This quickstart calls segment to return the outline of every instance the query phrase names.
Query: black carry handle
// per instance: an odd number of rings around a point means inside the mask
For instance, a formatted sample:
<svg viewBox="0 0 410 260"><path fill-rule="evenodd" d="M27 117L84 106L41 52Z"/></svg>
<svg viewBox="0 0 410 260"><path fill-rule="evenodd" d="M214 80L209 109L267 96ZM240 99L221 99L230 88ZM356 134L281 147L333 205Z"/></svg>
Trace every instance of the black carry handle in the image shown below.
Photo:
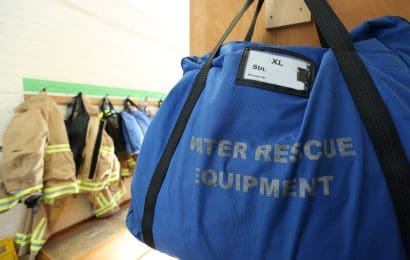
<svg viewBox="0 0 410 260"><path fill-rule="evenodd" d="M170 138L167 143L164 151L156 167L149 185L145 200L144 209L141 224L143 239L146 244L155 249L155 245L152 230L155 208L157 198L168 169L170 162L179 142L194 107L201 94L206 82L208 73L211 67L212 63L222 44L246 11L253 2L253 0L246 0L246 1L242 8L233 20L210 54L209 57L202 67L196 78L195 82L172 131Z"/></svg>
<svg viewBox="0 0 410 260"><path fill-rule="evenodd" d="M368 132L373 144L388 185L399 222L402 236L407 250L410 250L410 173L410 167L391 117L370 75L359 56L354 49L353 43L346 29L325 0L304 0L312 13L323 39L332 49L363 122ZM205 85L208 73L211 67L212 63L222 44L240 18L252 3L252 0L248 0L234 19L211 53L198 74L191 91L183 107L150 182L146 196L141 226L144 241L151 247L155 248L152 230L156 201L170 163L182 135L195 105L198 100ZM252 22L247 35L248 40L253 31L254 22ZM260 12L256 9L255 16Z"/></svg>
<svg viewBox="0 0 410 260"><path fill-rule="evenodd" d="M248 31L244 39L244 41L251 41L254 33L254 29L256 24L257 18L261 9L263 5L264 0L258 0L258 3L253 16L252 21L248 29ZM321 47L325 48L329 48L329 46L323 35L323 34L320 30L316 24L316 29L321 46Z"/></svg>
<svg viewBox="0 0 410 260"><path fill-rule="evenodd" d="M244 40L247 41L251 41L253 36L254 30L256 24L257 18L263 5L264 1L265 0L258 0L258 1L253 17L252 21L250 25L247 33Z"/></svg>

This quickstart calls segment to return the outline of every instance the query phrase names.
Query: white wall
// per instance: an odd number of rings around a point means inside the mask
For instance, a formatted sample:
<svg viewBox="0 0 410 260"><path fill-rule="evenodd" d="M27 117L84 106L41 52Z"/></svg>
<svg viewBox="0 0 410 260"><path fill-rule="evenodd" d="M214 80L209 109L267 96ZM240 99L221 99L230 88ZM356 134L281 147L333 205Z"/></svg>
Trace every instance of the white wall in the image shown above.
<svg viewBox="0 0 410 260"><path fill-rule="evenodd" d="M2 144L3 134L12 117L14 108L23 101L23 91L22 78L29 78L80 83L157 91L167 93L181 76L180 59L189 54L189 0L176 1L158 0L145 1L139 0L0 0L0 145ZM10 211L0 215L0 237L13 236L21 223L25 207L18 204Z"/></svg>
<svg viewBox="0 0 410 260"><path fill-rule="evenodd" d="M0 133L1 137L12 116L13 108L23 101L22 77L30 78L140 89L164 92L168 92L181 76L180 59L189 54L189 0L168 1L164 0L152 0L148 1L136 0L0 0Z"/></svg>

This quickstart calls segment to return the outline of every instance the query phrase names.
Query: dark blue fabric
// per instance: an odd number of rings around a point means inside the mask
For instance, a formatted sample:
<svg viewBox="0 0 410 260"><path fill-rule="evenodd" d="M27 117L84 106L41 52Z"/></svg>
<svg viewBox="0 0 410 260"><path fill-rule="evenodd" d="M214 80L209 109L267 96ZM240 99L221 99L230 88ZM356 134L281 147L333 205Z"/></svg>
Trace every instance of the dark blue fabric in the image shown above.
<svg viewBox="0 0 410 260"><path fill-rule="evenodd" d="M155 214L153 232L156 248L183 259L405 259L405 252L390 195L373 147L331 51L325 48L272 46L304 55L315 61L317 71L310 97L306 98L235 84L240 58L245 47L270 45L247 42L231 42L223 46L210 71L205 88L191 116L171 163L158 197ZM361 24L351 33L357 51L363 60L392 116L408 158L410 157L410 24L399 17L383 17ZM152 175L198 72L207 57L187 57L182 62L184 76L169 94L152 122L144 140L132 184L132 198L127 221L128 229L141 241L141 222L146 194ZM214 145L208 154L205 138L233 142L223 157L218 155L218 146ZM263 145L271 146L270 161L255 158L256 151ZM233 157L235 143L247 145L245 160L240 156ZM302 158L294 157L291 149L294 143L301 143ZM280 192L267 195L266 180L269 185L278 183ZM275 158L275 145L290 145L281 151L286 155ZM306 181L313 187L315 195L306 191ZM202 150L191 141L202 140ZM257 186L249 185L256 178ZM231 172L232 186L228 186Z"/></svg>
<svg viewBox="0 0 410 260"><path fill-rule="evenodd" d="M123 111L121 114L122 120L122 128L123 136L127 152L132 155L132 154L136 154L139 153L144 137L144 133L140 125L137 121L137 120L133 115L133 114L127 111Z"/></svg>

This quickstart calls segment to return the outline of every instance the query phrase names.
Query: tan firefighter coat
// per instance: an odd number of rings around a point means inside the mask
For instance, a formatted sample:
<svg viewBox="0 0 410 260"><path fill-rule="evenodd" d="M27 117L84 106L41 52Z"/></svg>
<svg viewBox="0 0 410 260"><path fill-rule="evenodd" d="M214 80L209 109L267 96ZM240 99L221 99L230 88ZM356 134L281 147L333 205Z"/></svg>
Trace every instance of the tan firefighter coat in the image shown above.
<svg viewBox="0 0 410 260"><path fill-rule="evenodd" d="M44 205L49 204L65 196L79 192L78 186L75 176L75 166L62 115L59 111L55 102L45 92L41 92L20 105L15 110L15 114L3 137L3 160L0 166L0 211L6 211L21 201L27 204L31 201L39 201L26 210L27 212L25 224L17 235L16 242L20 256L30 253L30 258L34 258L45 242L50 234L49 217L44 209Z"/></svg>

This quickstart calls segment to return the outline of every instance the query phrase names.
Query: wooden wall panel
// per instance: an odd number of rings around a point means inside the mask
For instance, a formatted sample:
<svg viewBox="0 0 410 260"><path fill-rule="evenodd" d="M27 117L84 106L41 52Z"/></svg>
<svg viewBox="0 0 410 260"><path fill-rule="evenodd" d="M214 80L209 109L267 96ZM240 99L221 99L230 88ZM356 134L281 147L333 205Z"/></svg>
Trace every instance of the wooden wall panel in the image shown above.
<svg viewBox="0 0 410 260"><path fill-rule="evenodd" d="M199 56L210 51L214 46L227 27L231 20L246 0L190 0L190 54ZM386 15L395 15L404 17L410 20L410 0L327 0L345 25L350 30L366 20ZM307 23L266 30L264 24L264 20L265 12L264 7L257 22L253 41L273 44L278 45L295 45L320 46L313 23ZM244 16L228 39L228 41L237 40L243 40L253 14L254 7L253 5Z"/></svg>

